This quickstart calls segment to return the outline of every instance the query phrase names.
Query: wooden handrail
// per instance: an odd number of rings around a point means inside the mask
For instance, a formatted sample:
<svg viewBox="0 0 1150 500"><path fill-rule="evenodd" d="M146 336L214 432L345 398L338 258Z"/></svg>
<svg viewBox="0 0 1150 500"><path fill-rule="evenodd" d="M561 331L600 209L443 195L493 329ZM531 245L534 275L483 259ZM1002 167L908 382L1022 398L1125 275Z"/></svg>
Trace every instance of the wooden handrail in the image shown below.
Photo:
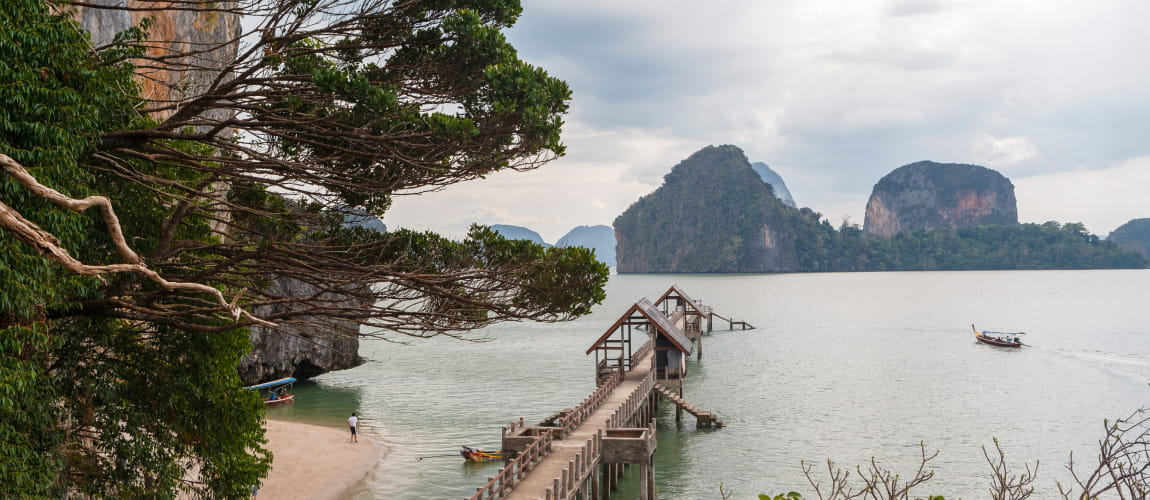
<svg viewBox="0 0 1150 500"><path fill-rule="evenodd" d="M510 434L514 432L516 429L525 427L524 417L520 417L518 421L513 421L510 425L501 427L501 437L505 437Z"/></svg>
<svg viewBox="0 0 1150 500"><path fill-rule="evenodd" d="M608 380L601 385L589 396L570 412L559 420L558 425L561 428L564 435L568 434L576 427L585 421L587 417L599 407L607 396L620 384L623 379L623 372L615 372Z"/></svg>
<svg viewBox="0 0 1150 500"><path fill-rule="evenodd" d="M502 498L517 484L551 451L553 438L552 433L545 433L536 438L518 457L507 462L503 468L483 486L478 488L475 494L471 496L468 500L493 500Z"/></svg>
<svg viewBox="0 0 1150 500"><path fill-rule="evenodd" d="M602 445L601 436L597 434L580 449L573 459L569 461L563 469L561 477L554 480L552 486L547 489L544 496L545 499L563 499L568 498L579 489L585 480L593 473L601 458L602 452Z"/></svg>

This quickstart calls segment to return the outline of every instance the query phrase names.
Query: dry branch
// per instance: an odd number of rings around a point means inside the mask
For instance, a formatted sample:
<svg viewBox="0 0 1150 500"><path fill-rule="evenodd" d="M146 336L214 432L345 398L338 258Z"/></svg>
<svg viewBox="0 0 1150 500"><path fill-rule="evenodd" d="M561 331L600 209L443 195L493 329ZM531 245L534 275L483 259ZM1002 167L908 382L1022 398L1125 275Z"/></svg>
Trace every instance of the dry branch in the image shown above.
<svg viewBox="0 0 1150 500"><path fill-rule="evenodd" d="M184 290L203 292L213 295L221 306L229 311L235 321L242 317L266 326L276 326L272 323L256 317L237 306L239 295L230 303L218 289L201 283L170 281L148 268L142 259L126 243L119 220L115 213L110 200L102 196L92 196L81 199L71 198L38 182L22 165L6 155L0 153L0 167L20 184L37 195L61 207L80 213L92 207L98 207L117 251L128 263L101 265L88 265L72 257L55 236L44 230L0 200L0 226L8 230L20 240L33 247L44 256L77 274L98 276L105 274L128 272L140 274L169 291Z"/></svg>

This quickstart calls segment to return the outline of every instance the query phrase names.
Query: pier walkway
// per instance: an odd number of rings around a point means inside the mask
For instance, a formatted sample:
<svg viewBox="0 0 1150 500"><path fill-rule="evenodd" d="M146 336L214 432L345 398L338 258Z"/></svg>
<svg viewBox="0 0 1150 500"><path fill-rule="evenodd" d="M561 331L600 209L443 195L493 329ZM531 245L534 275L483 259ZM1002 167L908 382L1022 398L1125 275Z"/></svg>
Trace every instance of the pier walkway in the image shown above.
<svg viewBox="0 0 1150 500"><path fill-rule="evenodd" d="M617 320L586 352L596 354L595 375L598 388L577 406L560 412L536 426L527 426L522 418L502 428L502 451L512 459L468 499L473 500L511 499L516 500L608 500L615 489L626 465L639 465L640 500L656 500L653 455L657 446L654 416L660 396L677 405L676 421L683 410L697 417L697 427L724 426L715 413L697 408L682 399L682 384L687 372L686 359L694 350L701 357L703 320L710 331L710 307L702 308L674 286L654 303L642 298Z"/></svg>
<svg viewBox="0 0 1150 500"><path fill-rule="evenodd" d="M529 476L517 485L511 493L504 497L511 500L535 500L541 498L567 498L564 496L556 496L556 479L562 480L565 468L576 461L577 455L586 450L608 429L613 417L624 422L631 420L634 415L625 414L641 411L634 404L635 400L645 401L653 383L648 355L638 360L634 369L627 373L598 409L589 414L585 421L560 440L552 440L552 452L537 465ZM593 463L588 463L583 477L571 477L569 481L578 484L587 480L589 475L593 475L595 466L600 462L599 457L589 457ZM558 488L560 495L563 488Z"/></svg>

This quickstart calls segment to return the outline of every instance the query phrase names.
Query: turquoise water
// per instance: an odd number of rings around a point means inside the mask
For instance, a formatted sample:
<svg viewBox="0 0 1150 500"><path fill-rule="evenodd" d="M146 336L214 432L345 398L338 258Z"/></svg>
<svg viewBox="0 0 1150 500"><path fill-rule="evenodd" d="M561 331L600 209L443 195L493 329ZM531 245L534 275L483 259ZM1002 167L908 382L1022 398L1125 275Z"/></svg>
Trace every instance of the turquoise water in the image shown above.
<svg viewBox="0 0 1150 500"><path fill-rule="evenodd" d="M269 410L270 417L341 426L351 410L361 412L364 431L389 444L390 454L351 495L353 499L465 498L499 469L497 464L465 464L453 455L460 445L499 447L499 427L522 416L530 423L577 403L593 390L593 358L583 352L639 297L655 298L673 283L722 314L757 326L753 331L717 331L704 338L704 359L690 361L684 396L696 405L719 413L729 427L698 431L689 416L677 427L669 404L662 407L655 475L661 498L716 499L720 482L738 498L789 491L812 492L800 468L801 459L822 466L828 458L849 469L872 458L906 476L919 461L919 442L941 453L932 463L937 475L917 493L984 499L989 469L980 449L998 437L1012 465L1040 460L1037 499L1056 495L1055 481L1066 481L1066 456L1093 457L1105 418L1124 417L1147 402L1150 373L1150 326L1144 316L1150 300L1150 271L1095 271L941 272L753 275L613 275L606 303L585 318L562 324L512 323L477 332L484 343L446 339L412 340L408 345L366 340L360 351L372 361L354 370L327 374L297 386L297 404ZM1025 330L1030 347L1004 350L973 341L971 322L981 329ZM626 489L617 498L633 498L634 492Z"/></svg>

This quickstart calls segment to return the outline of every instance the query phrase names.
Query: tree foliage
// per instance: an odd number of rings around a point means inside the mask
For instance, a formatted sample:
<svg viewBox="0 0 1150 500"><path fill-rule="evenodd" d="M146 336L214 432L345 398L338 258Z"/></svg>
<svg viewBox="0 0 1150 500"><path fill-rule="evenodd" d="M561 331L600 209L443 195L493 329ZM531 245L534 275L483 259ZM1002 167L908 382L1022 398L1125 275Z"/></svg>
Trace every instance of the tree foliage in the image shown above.
<svg viewBox="0 0 1150 500"><path fill-rule="evenodd" d="M0 179L0 497L61 497L73 493L109 497L173 497L180 491L206 498L242 497L265 474L271 457L262 449L261 405L254 393L241 390L235 366L249 347L245 327L258 323L321 325L333 319L360 323L371 336L459 334L494 322L524 319L558 322L584 313L601 300L608 270L582 248L546 249L475 227L462 242L416 231L377 232L345 223L350 212L381 215L395 198L503 171L535 168L564 151L558 136L570 94L566 84L519 60L501 33L521 12L515 0L355 1L331 0L139 1L116 7L77 1L11 0L0 6L0 153L12 158ZM173 12L193 12L205 21L247 14L259 25L215 42L168 40L148 31L151 21L124 31L107 45L95 48L76 23L70 5L93 9L125 9L161 18ZM20 172L69 201L100 194L110 201L121 227L110 225L106 217L51 202L16 175ZM270 282L284 277L305 282L318 292L303 298L280 293ZM82 275L49 254L54 247L87 267ZM164 78L170 89L142 96L140 85L155 87Z"/></svg>
<svg viewBox="0 0 1150 500"><path fill-rule="evenodd" d="M855 271L930 270L1000 270L1146 268L1148 264L1144 257L1089 233L1081 223L1060 224L1052 221L1042 224L1027 223L1005 226L972 226L955 229L945 228L901 233L889 238L866 235L856 228L846 227L835 233L827 224L807 232L822 245L811 245L811 252L803 256L806 265L815 270Z"/></svg>

